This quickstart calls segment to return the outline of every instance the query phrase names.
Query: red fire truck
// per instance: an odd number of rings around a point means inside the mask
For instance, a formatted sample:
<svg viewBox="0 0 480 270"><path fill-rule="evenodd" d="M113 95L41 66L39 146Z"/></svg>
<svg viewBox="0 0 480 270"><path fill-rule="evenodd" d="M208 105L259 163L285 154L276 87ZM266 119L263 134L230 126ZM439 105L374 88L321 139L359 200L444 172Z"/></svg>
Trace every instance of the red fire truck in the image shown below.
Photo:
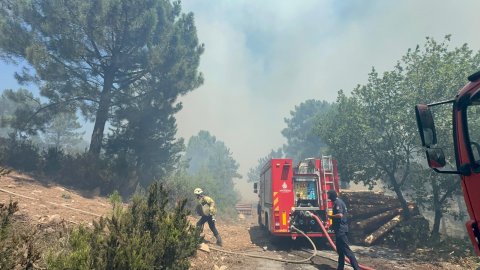
<svg viewBox="0 0 480 270"><path fill-rule="evenodd" d="M416 106L416 116L422 144L426 149L426 154L429 166L436 171L440 173L444 173L457 174L461 176L461 184L470 219L466 224L467 230L477 255L480 255L480 233L478 225L480 221L480 71L468 77L469 82L460 90L457 96L453 99L446 101L428 104L420 104ZM446 161L443 149L437 146L437 138L433 114L429 108L446 104L451 104L453 113L453 124L452 129L456 164L456 168L450 169L446 169Z"/></svg>
<svg viewBox="0 0 480 270"><path fill-rule="evenodd" d="M324 156L319 159L306 159L294 167L292 163L292 159L272 159L265 164L261 173L260 178L258 183L254 183L254 192L259 194L259 201L257 210L259 225L268 230L272 235L279 236L288 236L294 239L301 234L291 230L291 224L306 233L309 237L321 237L325 236L316 220L305 213L309 211L320 217L327 228L331 225L331 220L327 219L327 214L332 212L332 203L327 196L327 192L332 189L338 192L339 181L336 161L330 156Z"/></svg>

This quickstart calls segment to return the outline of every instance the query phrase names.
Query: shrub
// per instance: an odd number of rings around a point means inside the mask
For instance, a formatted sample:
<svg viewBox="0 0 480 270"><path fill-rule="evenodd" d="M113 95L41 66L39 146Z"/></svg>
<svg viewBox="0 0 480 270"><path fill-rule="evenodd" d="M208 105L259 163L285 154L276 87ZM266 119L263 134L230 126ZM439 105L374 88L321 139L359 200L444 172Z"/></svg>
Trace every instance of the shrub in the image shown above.
<svg viewBox="0 0 480 270"><path fill-rule="evenodd" d="M40 251L34 246L35 238L34 240L35 232L14 223L13 219L13 215L18 209L17 202L11 202L7 205L0 203L0 269L12 269L20 267L23 269L33 269L34 265L40 258Z"/></svg>
<svg viewBox="0 0 480 270"><path fill-rule="evenodd" d="M163 182L171 192L169 192L170 198L175 199L184 198L188 198L187 207L192 210L196 208L197 202L193 194L193 190L198 187L202 188L207 196L210 196L215 202L217 209L218 216L225 218L231 218L236 217L235 205L239 200L239 194L235 191L233 186L229 189L223 189L221 185L206 171L201 171L194 175L190 175L183 171L177 171L177 172L164 179Z"/></svg>
<svg viewBox="0 0 480 270"><path fill-rule="evenodd" d="M13 269L15 262L14 257L15 245L13 245L9 236L10 232L11 224L11 220L13 213L17 211L17 203L10 202L8 206L0 204L0 261L0 269Z"/></svg>
<svg viewBox="0 0 480 270"><path fill-rule="evenodd" d="M383 239L383 243L392 247L401 249L408 252L415 252L419 256L427 257L425 259L432 258L446 260L451 260L456 262L460 258L465 258L469 256L475 256L474 252L469 239L458 238L442 235L441 237L433 238L430 235L429 225L427 220L421 215L416 215L409 220L403 222L396 227ZM418 252L417 248L421 248L422 252Z"/></svg>
<svg viewBox="0 0 480 270"><path fill-rule="evenodd" d="M134 171L127 161L120 157L93 157L88 153L72 155L65 155L61 157L61 165L58 173L54 176L57 182L79 188L92 190L96 188L100 188L103 195L107 195L114 190L119 190L122 195L131 195L131 190L135 189L135 185L138 181Z"/></svg>
<svg viewBox="0 0 480 270"><path fill-rule="evenodd" d="M41 159L38 148L29 140L18 140L9 138L7 141L7 144L4 149L4 155L3 159L6 164L14 168L25 171L30 172L37 170L39 164Z"/></svg>
<svg viewBox="0 0 480 270"><path fill-rule="evenodd" d="M83 189L93 189L99 187L110 192L111 188L113 180L113 173L109 170L107 161L100 158L93 157L87 153L71 155L66 155L63 159L62 165L56 177L59 183L72 186Z"/></svg>
<svg viewBox="0 0 480 270"><path fill-rule="evenodd" d="M188 258L195 254L197 247L201 240L199 233L187 220L188 212L185 208L186 200L182 201L174 209L168 209L167 193L159 183L155 183L150 186L146 196L135 194L128 208L124 209L117 194L111 197L114 210L111 218L103 218L98 222L94 222L93 230L82 227L74 231L69 239L65 244L63 250L51 252L47 259L48 269L189 269L189 263Z"/></svg>
<svg viewBox="0 0 480 270"><path fill-rule="evenodd" d="M434 251L436 256L446 259L463 258L469 256L475 256L475 253L469 238L467 237L463 238L453 237L445 235L441 235L443 236L439 239L429 241L430 246Z"/></svg>
<svg viewBox="0 0 480 270"><path fill-rule="evenodd" d="M57 174L60 170L65 156L64 152L59 148L51 147L42 153L43 163L42 169L46 176L53 176Z"/></svg>

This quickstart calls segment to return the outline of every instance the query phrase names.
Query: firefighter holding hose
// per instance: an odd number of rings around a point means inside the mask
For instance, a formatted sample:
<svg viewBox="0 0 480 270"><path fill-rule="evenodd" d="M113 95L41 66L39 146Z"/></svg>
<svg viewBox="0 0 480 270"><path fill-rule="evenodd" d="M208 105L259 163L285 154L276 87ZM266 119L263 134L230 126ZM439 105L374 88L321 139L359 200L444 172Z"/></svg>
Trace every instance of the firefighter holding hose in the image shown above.
<svg viewBox="0 0 480 270"><path fill-rule="evenodd" d="M347 208L344 202L337 195L336 190L329 190L327 194L329 199L333 202L333 214L327 216L332 219L332 227L335 232L336 240L336 244L338 255L338 270L344 270L345 256L349 258L351 265L353 269L357 270L361 269L352 251L349 246L347 237L348 233L347 212Z"/></svg>
<svg viewBox="0 0 480 270"><path fill-rule="evenodd" d="M207 222L211 231L214 235L217 241L216 242L217 245L222 246L222 240L216 228L215 223L215 219L216 209L214 200L210 197L203 194L203 190L201 188L197 188L193 191L198 201L197 209L197 213L201 216L200 220L196 224L197 229L202 230L205 223Z"/></svg>

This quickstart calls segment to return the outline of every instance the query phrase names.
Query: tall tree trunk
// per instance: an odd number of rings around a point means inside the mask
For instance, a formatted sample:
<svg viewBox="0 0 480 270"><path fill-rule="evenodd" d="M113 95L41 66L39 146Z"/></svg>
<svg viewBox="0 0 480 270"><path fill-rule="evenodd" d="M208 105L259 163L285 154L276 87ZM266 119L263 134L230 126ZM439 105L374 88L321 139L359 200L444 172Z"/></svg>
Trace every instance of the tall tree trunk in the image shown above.
<svg viewBox="0 0 480 270"><path fill-rule="evenodd" d="M395 192L403 210L402 213L403 216L407 221L410 217L410 212L407 201L403 195L403 193L399 184L398 183L396 178L394 174L390 175L390 181L392 184Z"/></svg>
<svg viewBox="0 0 480 270"><path fill-rule="evenodd" d="M435 210L434 213L434 220L433 227L431 233L432 240L433 239L438 239L439 235L440 235L439 232L441 220L443 216L441 211L439 210Z"/></svg>
<svg viewBox="0 0 480 270"><path fill-rule="evenodd" d="M112 71L105 74L104 84L100 98L99 107L96 114L95 124L93 130L90 143L89 154L97 158L99 157L102 145L104 130L108 117L109 110L111 103L111 91L113 84L113 80L114 76Z"/></svg>
<svg viewBox="0 0 480 270"><path fill-rule="evenodd" d="M433 202L434 217L434 221L432 229L431 234L432 239L438 239L439 235L440 222L442 218L442 212L440 199L439 188L436 180L434 176L431 181L432 181Z"/></svg>

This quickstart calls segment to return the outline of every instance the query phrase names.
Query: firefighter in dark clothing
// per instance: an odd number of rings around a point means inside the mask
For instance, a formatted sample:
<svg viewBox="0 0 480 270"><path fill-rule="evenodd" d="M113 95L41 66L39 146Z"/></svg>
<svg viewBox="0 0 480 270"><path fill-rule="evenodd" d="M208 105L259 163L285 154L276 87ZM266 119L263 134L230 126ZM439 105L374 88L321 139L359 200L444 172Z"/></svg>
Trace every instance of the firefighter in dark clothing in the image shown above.
<svg viewBox="0 0 480 270"><path fill-rule="evenodd" d="M349 258L351 266L356 270L360 270L359 265L353 253L348 244L348 238L347 209L345 203L341 199L337 197L337 193L333 190L328 190L328 197L333 203L333 214L328 217L332 219L332 229L335 231L337 251L339 256L338 259L338 270L344 270L345 256Z"/></svg>

